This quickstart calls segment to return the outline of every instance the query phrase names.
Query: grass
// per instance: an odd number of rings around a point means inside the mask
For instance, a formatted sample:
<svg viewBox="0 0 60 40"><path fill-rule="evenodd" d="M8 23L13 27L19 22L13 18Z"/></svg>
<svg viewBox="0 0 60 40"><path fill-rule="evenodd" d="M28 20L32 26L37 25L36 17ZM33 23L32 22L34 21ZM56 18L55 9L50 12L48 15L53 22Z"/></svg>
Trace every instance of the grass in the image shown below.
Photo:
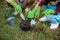
<svg viewBox="0 0 60 40"><path fill-rule="evenodd" d="M39 28L44 27L45 30L43 32L41 31L37 32L39 31L33 31L35 30L31 31L25 32L21 30L20 25L19 27L20 19L19 17L15 19L17 19L17 24L13 26L9 25L6 23L6 19L5 18L2 14L4 11L2 10L5 10L6 6L6 5L5 1L1 1L2 3L0 5L0 40L60 40L60 28L59 28L56 30L50 30L49 27L48 23L42 23L38 22L36 25L36 28Z"/></svg>

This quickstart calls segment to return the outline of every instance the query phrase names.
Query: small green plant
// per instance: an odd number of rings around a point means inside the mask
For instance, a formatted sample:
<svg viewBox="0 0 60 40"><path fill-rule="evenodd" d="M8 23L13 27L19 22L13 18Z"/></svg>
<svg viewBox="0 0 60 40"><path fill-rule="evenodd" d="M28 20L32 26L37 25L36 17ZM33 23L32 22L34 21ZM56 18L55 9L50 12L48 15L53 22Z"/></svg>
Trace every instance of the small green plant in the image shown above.
<svg viewBox="0 0 60 40"><path fill-rule="evenodd" d="M3 11L3 15L6 17L12 15L13 15L14 9L9 7L4 10Z"/></svg>

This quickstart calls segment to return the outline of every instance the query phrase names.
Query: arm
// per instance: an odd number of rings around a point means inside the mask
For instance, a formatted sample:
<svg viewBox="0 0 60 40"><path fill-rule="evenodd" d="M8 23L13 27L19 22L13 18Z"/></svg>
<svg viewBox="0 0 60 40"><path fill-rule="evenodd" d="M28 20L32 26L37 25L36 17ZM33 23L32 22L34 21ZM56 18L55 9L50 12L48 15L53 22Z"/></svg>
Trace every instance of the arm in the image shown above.
<svg viewBox="0 0 60 40"><path fill-rule="evenodd" d="M33 17L38 16L41 9L41 7L39 5L40 1L39 3L38 1L34 9L28 12L28 18L35 18Z"/></svg>
<svg viewBox="0 0 60 40"><path fill-rule="evenodd" d="M35 9L38 8L39 4L41 6L46 2L43 0L37 0L37 5L36 3Z"/></svg>
<svg viewBox="0 0 60 40"><path fill-rule="evenodd" d="M45 2L45 0L37 0L38 3L39 1L39 5L42 6Z"/></svg>
<svg viewBox="0 0 60 40"><path fill-rule="evenodd" d="M20 5L19 5L15 2L12 0L6 0L7 2L11 4L14 8L14 9L20 13L22 13L22 9Z"/></svg>
<svg viewBox="0 0 60 40"><path fill-rule="evenodd" d="M60 1L57 6L57 10L56 8L55 13L56 15L59 11L60 13Z"/></svg>

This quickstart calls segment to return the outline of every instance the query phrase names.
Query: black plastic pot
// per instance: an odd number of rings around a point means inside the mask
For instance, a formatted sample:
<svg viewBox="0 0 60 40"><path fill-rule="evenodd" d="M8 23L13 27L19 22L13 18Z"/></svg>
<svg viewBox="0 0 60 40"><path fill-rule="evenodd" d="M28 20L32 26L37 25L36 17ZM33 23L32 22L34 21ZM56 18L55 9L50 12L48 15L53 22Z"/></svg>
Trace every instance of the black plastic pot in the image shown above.
<svg viewBox="0 0 60 40"><path fill-rule="evenodd" d="M31 27L30 25L30 21L28 20L24 20L26 21L22 21L20 24L21 29L24 31L29 31Z"/></svg>

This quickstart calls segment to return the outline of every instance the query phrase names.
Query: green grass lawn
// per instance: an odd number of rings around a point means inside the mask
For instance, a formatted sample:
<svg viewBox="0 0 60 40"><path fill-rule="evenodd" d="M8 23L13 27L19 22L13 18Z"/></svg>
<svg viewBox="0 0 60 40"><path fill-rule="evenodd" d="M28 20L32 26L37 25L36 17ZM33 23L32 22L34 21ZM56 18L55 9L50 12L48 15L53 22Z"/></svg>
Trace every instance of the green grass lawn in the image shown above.
<svg viewBox="0 0 60 40"><path fill-rule="evenodd" d="M13 26L9 25L6 23L6 19L5 18L2 14L4 11L2 10L5 10L6 6L7 6L5 2L6 1L0 1L0 40L60 40L60 27L56 30L50 30L49 27L48 23L42 23L38 22L36 25L36 28L39 28L44 27L44 31L42 33L41 29L40 31L36 31L34 30L25 32L21 30L20 26L19 25L21 19L19 17L15 18L17 19L17 24Z"/></svg>

